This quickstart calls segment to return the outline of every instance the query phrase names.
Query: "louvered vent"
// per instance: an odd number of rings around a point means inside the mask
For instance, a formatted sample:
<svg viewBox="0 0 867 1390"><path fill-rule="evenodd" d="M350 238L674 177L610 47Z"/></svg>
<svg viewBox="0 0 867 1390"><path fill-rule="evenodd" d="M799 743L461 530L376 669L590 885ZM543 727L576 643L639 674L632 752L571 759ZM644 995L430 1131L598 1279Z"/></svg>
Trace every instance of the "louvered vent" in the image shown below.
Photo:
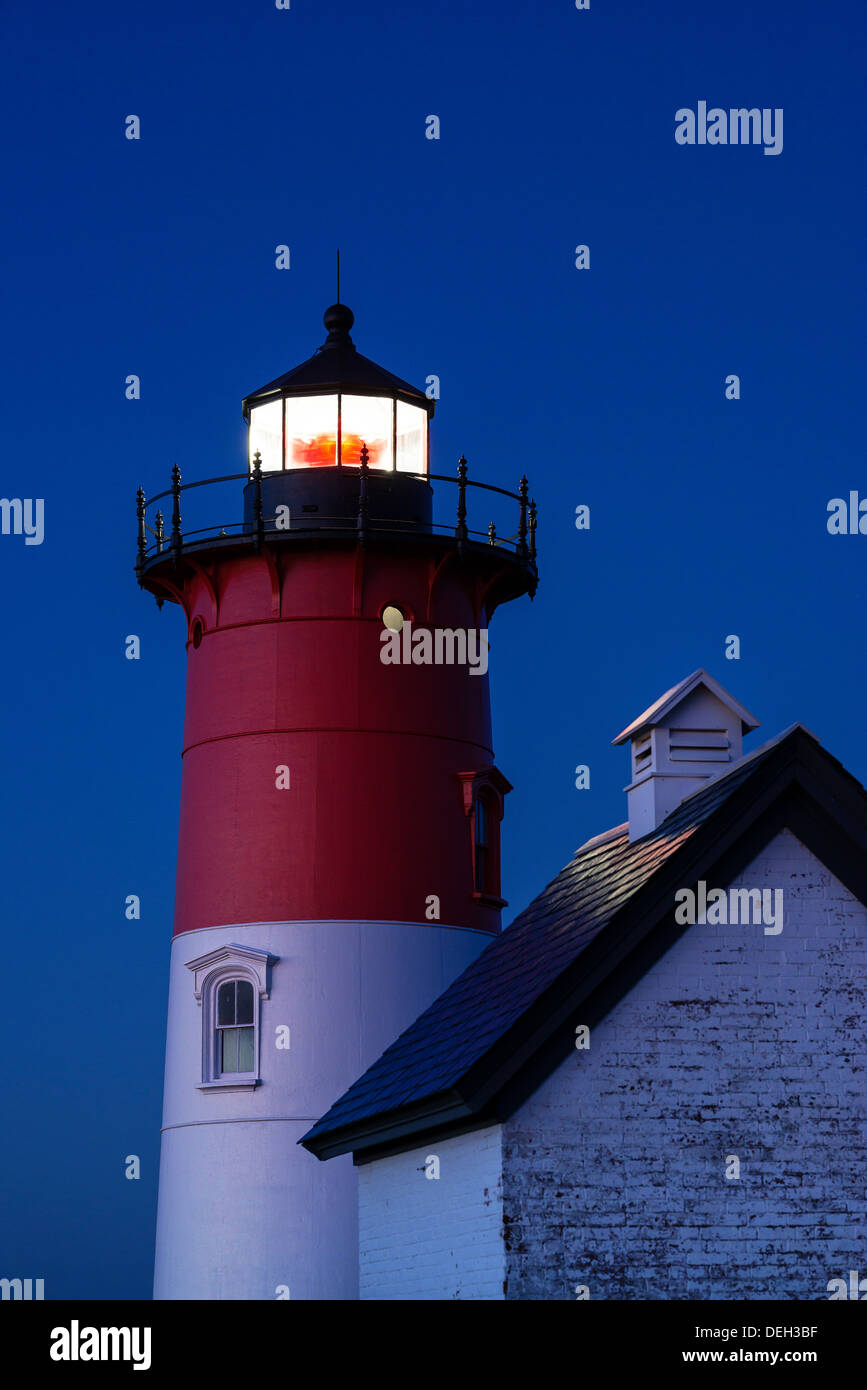
<svg viewBox="0 0 867 1390"><path fill-rule="evenodd" d="M730 761L730 742L727 730L669 728L669 758L672 763L724 763Z"/></svg>
<svg viewBox="0 0 867 1390"><path fill-rule="evenodd" d="M632 743L633 761L633 776L637 777L644 771L650 768L652 764L652 753L651 732L647 731L644 735L636 738Z"/></svg>

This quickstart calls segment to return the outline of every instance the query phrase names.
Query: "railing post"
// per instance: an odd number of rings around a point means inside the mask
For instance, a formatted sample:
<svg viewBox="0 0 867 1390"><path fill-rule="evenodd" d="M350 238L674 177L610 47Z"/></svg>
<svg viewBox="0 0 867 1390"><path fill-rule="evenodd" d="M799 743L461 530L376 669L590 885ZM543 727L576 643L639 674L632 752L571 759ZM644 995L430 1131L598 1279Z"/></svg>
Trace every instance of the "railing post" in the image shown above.
<svg viewBox="0 0 867 1390"><path fill-rule="evenodd" d="M518 536L516 547L516 554L525 560L528 556L527 535L528 481L525 474L520 479L519 487L520 505L520 516Z"/></svg>
<svg viewBox="0 0 867 1390"><path fill-rule="evenodd" d="M254 465L252 474L254 483L254 549L257 554L261 552L264 532L262 493L262 480L261 457L259 450L254 453Z"/></svg>
<svg viewBox="0 0 867 1390"><path fill-rule="evenodd" d="M488 543L492 546L496 544L497 538L496 529L494 521L490 521L488 529Z"/></svg>
<svg viewBox="0 0 867 1390"><path fill-rule="evenodd" d="M145 513L146 497L143 488L138 487L136 497L136 512L138 525L137 542L137 553L136 570L140 572L146 560L147 548L145 524Z"/></svg>
<svg viewBox="0 0 867 1390"><path fill-rule="evenodd" d="M365 543L368 521L368 466L369 453L366 443L362 443L360 459L360 481L357 526L358 539L361 546Z"/></svg>
<svg viewBox="0 0 867 1390"><path fill-rule="evenodd" d="M466 505L466 494L468 466L465 458L462 454L458 464L458 476L459 488L457 514L457 524L455 530L456 539L460 542L467 540L468 532L466 522L467 510Z"/></svg>
<svg viewBox="0 0 867 1390"><path fill-rule="evenodd" d="M158 554L162 552L164 545L164 518L162 510L158 509L156 514L155 525L156 550Z"/></svg>
<svg viewBox="0 0 867 1390"><path fill-rule="evenodd" d="M170 545L176 562L179 558L182 542L180 527L181 523L180 502L180 488L181 472L176 462L172 468L172 482L171 489L173 498L172 521L172 530L170 540Z"/></svg>
<svg viewBox="0 0 867 1390"><path fill-rule="evenodd" d="M535 566L537 557L536 534L537 522L537 507L534 499L531 499L529 506L529 543L528 558L531 564Z"/></svg>

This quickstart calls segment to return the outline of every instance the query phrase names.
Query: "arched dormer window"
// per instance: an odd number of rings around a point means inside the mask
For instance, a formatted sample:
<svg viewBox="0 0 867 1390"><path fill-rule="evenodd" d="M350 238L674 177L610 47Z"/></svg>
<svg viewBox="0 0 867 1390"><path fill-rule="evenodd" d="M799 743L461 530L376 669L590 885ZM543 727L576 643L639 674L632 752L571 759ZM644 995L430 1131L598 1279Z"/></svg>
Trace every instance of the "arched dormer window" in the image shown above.
<svg viewBox="0 0 867 1390"><path fill-rule="evenodd" d="M202 1010L202 1053L200 1090L251 1090L260 1084L260 1024L262 1003L269 997L270 967L278 959L266 951L233 944L221 947L186 964L194 975L194 994Z"/></svg>
<svg viewBox="0 0 867 1390"><path fill-rule="evenodd" d="M469 822L470 836L470 871L469 878L473 898L500 907L507 905L501 894L500 869L500 825L503 816L505 794L512 789L506 778L494 767L458 774L463 790L464 810Z"/></svg>
<svg viewBox="0 0 867 1390"><path fill-rule="evenodd" d="M253 983L247 979L238 978L221 982L217 989L215 1056L216 1069L219 1075L253 1074L255 1054L254 997Z"/></svg>

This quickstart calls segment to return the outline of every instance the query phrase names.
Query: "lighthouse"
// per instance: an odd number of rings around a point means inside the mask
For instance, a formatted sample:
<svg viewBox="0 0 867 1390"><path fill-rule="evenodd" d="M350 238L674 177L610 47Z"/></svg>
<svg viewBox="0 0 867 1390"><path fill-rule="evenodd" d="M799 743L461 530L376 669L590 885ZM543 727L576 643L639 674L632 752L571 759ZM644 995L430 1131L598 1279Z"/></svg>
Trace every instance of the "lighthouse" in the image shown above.
<svg viewBox="0 0 867 1390"><path fill-rule="evenodd" d="M326 341L308 360L243 399L249 451L245 471L189 482L174 467L168 491L138 498L137 580L143 589L184 612L187 667L174 928L171 953L154 1293L156 1299L352 1299L358 1296L357 1187L351 1156L323 1164L297 1142L334 1101L488 944L501 927L500 828L509 783L495 763L491 734L487 632L497 606L536 591L536 513L523 477L516 492L472 478L463 457L454 476L430 473L429 438L434 401L356 350L351 310L338 302L325 312ZM509 510L506 526L487 522L492 503Z"/></svg>

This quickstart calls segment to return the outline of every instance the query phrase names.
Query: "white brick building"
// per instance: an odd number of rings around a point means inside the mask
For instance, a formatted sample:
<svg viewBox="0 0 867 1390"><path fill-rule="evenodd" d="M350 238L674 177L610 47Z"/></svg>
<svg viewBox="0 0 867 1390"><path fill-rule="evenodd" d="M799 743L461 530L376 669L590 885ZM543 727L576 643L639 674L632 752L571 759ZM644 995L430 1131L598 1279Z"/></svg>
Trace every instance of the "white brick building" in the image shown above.
<svg viewBox="0 0 867 1390"><path fill-rule="evenodd" d="M664 696L619 737L633 741L630 822L587 842L558 877L335 1105L304 1140L322 1158L352 1150L359 1165L361 1297L373 1299L825 1299L850 1269L867 1270L867 1090L864 1083L867 962L867 793L800 725L743 758L739 739L756 721L701 671ZM692 925L676 919L687 889L707 908Z"/></svg>

